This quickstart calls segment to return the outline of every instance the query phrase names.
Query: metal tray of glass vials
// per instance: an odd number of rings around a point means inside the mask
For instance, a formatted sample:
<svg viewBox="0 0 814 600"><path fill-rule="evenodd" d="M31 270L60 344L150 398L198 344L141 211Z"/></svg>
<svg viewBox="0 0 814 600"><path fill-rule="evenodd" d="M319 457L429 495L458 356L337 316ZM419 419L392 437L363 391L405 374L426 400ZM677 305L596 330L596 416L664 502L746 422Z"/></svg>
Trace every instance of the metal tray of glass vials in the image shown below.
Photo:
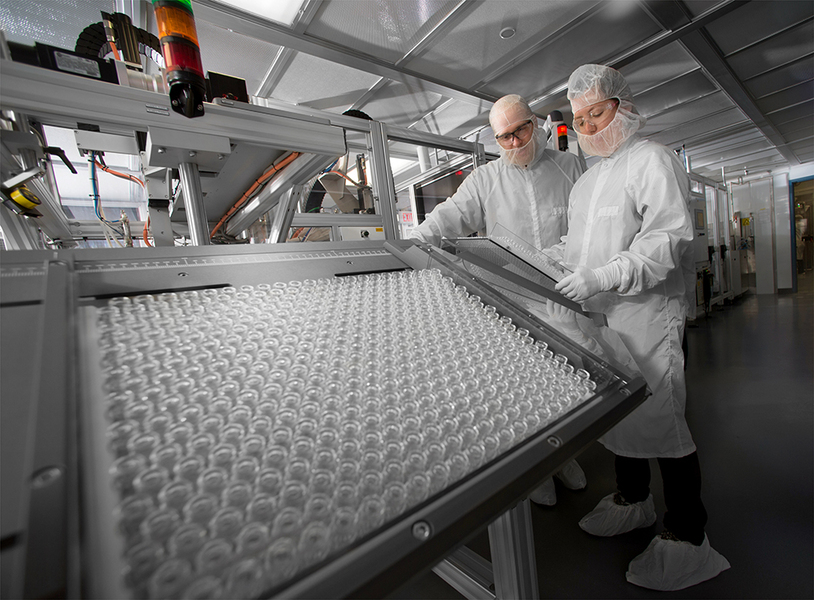
<svg viewBox="0 0 814 600"><path fill-rule="evenodd" d="M81 310L83 417L88 433L84 450L86 481L85 506L94 593L119 597L333 597L381 595L438 560L509 507L643 399L642 380L630 380L546 329L516 327L524 319L508 308L489 304L434 268L111 298Z"/></svg>

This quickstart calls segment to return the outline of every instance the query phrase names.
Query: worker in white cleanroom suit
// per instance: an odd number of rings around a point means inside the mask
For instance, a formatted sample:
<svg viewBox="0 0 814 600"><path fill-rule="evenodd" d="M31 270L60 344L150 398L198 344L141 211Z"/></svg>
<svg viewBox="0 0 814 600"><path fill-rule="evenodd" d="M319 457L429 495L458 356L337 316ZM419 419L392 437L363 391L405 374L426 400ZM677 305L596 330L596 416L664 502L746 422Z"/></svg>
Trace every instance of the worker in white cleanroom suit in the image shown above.
<svg viewBox="0 0 814 600"><path fill-rule="evenodd" d="M652 395L599 441L616 455L615 461L618 491L603 498L594 510L580 521L581 528L597 536L610 536L653 525L657 519L650 487L649 458L657 458L663 479L667 511L664 518L665 531L655 537L647 549L630 563L626 579L635 584L657 590L677 590L711 579L730 566L726 559L710 547L704 528L708 517L700 497L701 475L696 449L684 415L686 396L682 342L689 297L694 297L695 274L692 252L693 228L688 210L689 178L674 153L665 147L635 135L645 121L634 106L629 85L619 72L603 65L584 65L573 72L567 86L580 146L588 154L602 157L574 186L569 201L569 229L561 244L552 249L574 273L563 278L555 288L588 310L606 313L609 327L618 333L646 380Z"/></svg>
<svg viewBox="0 0 814 600"><path fill-rule="evenodd" d="M442 238L464 237L476 232L484 232L489 236L497 227L539 250L554 244L566 233L568 196L575 182L585 170L584 162L573 154L546 148L548 130L538 127L538 120L525 100L517 95L508 95L499 99L491 108L489 120L499 146L501 157L474 170L451 197L437 206L411 234L411 238L438 246ZM567 488L580 489L585 487L585 476L576 461L571 461L557 475ZM539 504L552 505L557 501L553 480L547 479L529 497Z"/></svg>

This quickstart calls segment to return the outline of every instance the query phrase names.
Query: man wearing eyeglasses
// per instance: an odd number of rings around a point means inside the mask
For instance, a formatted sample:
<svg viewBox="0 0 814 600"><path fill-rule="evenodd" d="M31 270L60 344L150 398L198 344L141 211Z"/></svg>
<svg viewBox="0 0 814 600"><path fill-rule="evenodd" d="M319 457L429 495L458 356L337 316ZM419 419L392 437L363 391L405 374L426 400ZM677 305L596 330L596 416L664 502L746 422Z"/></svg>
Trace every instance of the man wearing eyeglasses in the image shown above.
<svg viewBox="0 0 814 600"><path fill-rule="evenodd" d="M567 231L567 208L569 194L576 181L585 170L584 160L570 153L546 148L548 131L538 127L538 120L525 100L517 95L508 95L499 99L491 109L489 118L500 152L500 158L474 170L451 197L437 206L411 234L411 238L436 245L444 238L466 237L476 232L491 234L497 225L526 243L540 249L555 245ZM556 475L567 488L578 489L585 487L585 476L576 461L571 461ZM552 505L557 502L554 482L548 478L529 497L537 504Z"/></svg>
<svg viewBox="0 0 814 600"><path fill-rule="evenodd" d="M567 229L567 203L571 188L585 170L584 162L575 155L546 148L548 131L538 126L538 119L524 99L517 95L508 95L499 99L491 109L489 119L502 157L478 168L469 175L454 195L436 207L411 234L412 238L439 246L442 238L466 237L478 231L490 235L497 224L536 248L545 248L558 242Z"/></svg>
<svg viewBox="0 0 814 600"><path fill-rule="evenodd" d="M606 537L654 525L657 519L650 483L649 458L658 459L667 510L663 520L665 531L655 537L645 551L630 562L626 580L642 587L660 590L680 590L716 576L731 565L711 547L705 532L707 514L701 499L701 473L696 448L685 418L686 391L681 343L690 300L694 302L695 269L691 246L694 232L688 208L689 178L672 150L636 135L646 120L636 109L630 88L621 73L606 66L588 64L574 70L567 86L580 146L588 154L602 157L575 185L569 200L569 230L562 243L549 251L561 254L564 264L575 271L558 282L556 289L588 310L604 312L610 329L619 335L648 384L649 398L599 440L615 455L617 491L606 496L579 524L589 534Z"/></svg>

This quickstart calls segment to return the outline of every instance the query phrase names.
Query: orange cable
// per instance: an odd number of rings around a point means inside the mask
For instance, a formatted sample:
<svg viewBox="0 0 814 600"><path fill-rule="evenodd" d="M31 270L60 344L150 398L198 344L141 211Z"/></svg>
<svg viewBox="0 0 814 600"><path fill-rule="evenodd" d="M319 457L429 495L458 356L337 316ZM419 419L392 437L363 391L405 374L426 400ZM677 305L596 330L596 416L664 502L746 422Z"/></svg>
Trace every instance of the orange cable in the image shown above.
<svg viewBox="0 0 814 600"><path fill-rule="evenodd" d="M252 184L252 185L230 209L226 213L215 226L210 234L211 239L225 222L251 195L254 191L300 155L298 152L293 152L278 164L274 165Z"/></svg>
<svg viewBox="0 0 814 600"><path fill-rule="evenodd" d="M153 247L151 243L149 242L148 237L148 233L150 221L150 218L148 214L148 218L145 224L143 230L143 240L145 243L147 247Z"/></svg>
<svg viewBox="0 0 814 600"><path fill-rule="evenodd" d="M121 178L129 180L142 186L146 191L146 187L143 181L134 176L116 171L102 164L98 161L95 161L97 166L108 173ZM150 220L149 215L143 229L143 240L148 247L153 247L148 240L148 229Z"/></svg>
<svg viewBox="0 0 814 600"><path fill-rule="evenodd" d="M112 169L102 164L98 161L96 161L96 165L104 171L115 176L125 179L127 179L142 186L146 190L144 182L138 178L131 175L119 172Z"/></svg>
<svg viewBox="0 0 814 600"><path fill-rule="evenodd" d="M117 47L114 41L110 40L109 39L109 43L115 60L120 61L121 61L120 55L118 51Z"/></svg>
<svg viewBox="0 0 814 600"><path fill-rule="evenodd" d="M358 188L364 187L362 185L349 178L347 175L339 171L331 171L328 173L332 173L337 174L341 176L349 182Z"/></svg>

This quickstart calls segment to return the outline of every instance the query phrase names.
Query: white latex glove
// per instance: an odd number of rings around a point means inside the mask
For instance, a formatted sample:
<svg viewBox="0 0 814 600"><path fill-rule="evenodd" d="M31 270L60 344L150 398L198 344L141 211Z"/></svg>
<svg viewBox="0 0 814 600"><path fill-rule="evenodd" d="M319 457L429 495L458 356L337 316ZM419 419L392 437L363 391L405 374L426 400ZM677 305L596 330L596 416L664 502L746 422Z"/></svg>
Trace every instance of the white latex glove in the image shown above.
<svg viewBox="0 0 814 600"><path fill-rule="evenodd" d="M556 321L564 328L570 330L578 329L576 321L576 312L558 303L548 299L546 306L550 318Z"/></svg>
<svg viewBox="0 0 814 600"><path fill-rule="evenodd" d="M561 332L577 343L581 344L587 339L577 323L577 313L569 308L565 307L558 303L548 299L546 307L550 319L550 323Z"/></svg>
<svg viewBox="0 0 814 600"><path fill-rule="evenodd" d="M616 262L612 262L604 266L594 269L590 269L586 267L580 267L573 273L565 277L555 285L555 290L572 300L579 302L583 301L601 292L609 291L619 286L621 282L621 266Z"/></svg>
<svg viewBox="0 0 814 600"><path fill-rule="evenodd" d="M593 296L602 291L600 281L594 270L584 267L579 267L575 272L565 277L555 285L555 290L561 293L566 297L575 301L583 301Z"/></svg>

